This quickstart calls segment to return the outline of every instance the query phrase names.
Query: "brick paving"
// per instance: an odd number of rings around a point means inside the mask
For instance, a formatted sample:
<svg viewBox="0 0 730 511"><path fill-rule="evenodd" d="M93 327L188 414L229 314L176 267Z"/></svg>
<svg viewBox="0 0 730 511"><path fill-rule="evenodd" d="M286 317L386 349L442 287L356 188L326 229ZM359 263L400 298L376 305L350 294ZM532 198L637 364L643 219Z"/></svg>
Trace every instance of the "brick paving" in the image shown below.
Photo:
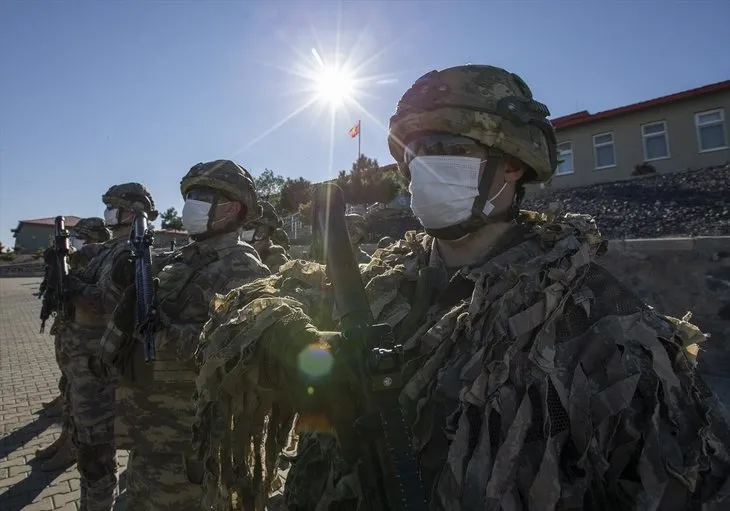
<svg viewBox="0 0 730 511"><path fill-rule="evenodd" d="M52 443L60 433L59 419L45 417L40 411L43 403L52 400L58 393L58 381L60 374L55 360L52 336L39 333L40 302L34 295L40 282L40 278L0 278L0 511L25 511L56 510L73 511L78 509L79 489L78 473L74 466L62 473L44 473L34 461L34 452ZM117 451L121 472L126 466L127 452Z"/></svg>

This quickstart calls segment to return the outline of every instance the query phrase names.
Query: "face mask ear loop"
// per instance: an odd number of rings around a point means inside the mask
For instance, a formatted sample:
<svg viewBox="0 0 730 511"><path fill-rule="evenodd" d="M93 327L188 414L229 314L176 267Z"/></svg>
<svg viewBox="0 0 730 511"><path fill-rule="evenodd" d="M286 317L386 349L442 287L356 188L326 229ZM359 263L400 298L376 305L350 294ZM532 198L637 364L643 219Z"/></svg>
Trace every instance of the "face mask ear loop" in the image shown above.
<svg viewBox="0 0 730 511"><path fill-rule="evenodd" d="M500 189L494 196L486 201L491 203L494 200L499 197L506 187L507 186L507 182L505 181L503 185Z"/></svg>

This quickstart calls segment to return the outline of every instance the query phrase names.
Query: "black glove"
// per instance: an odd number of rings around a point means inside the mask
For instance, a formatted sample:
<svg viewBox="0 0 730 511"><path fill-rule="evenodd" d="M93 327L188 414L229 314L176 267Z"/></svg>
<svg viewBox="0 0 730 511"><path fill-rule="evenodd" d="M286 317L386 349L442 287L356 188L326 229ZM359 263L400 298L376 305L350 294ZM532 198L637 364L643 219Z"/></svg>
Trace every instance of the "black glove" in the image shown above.
<svg viewBox="0 0 730 511"><path fill-rule="evenodd" d="M113 265L111 275L112 280L117 287L125 289L135 283L135 264L134 260L127 257L120 257Z"/></svg>

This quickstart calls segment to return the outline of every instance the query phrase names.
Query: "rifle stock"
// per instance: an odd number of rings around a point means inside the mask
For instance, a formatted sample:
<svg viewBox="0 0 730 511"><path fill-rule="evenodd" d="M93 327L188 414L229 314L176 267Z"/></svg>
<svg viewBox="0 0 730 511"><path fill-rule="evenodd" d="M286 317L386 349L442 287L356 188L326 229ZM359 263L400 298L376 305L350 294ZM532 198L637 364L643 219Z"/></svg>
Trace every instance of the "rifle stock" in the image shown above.
<svg viewBox="0 0 730 511"><path fill-rule="evenodd" d="M369 511L426 510L427 506L418 464L411 447L410 433L398 400L402 384L403 348L395 343L391 327L386 324L375 324L349 238L345 221L345 204L342 190L334 184L323 184L314 189L312 204L313 245L320 247L327 267L326 271L333 288L342 331L343 345L359 383L357 401L360 407L358 418L348 431L340 433L343 451L348 461L356 460L364 497Z"/></svg>
<svg viewBox="0 0 730 511"><path fill-rule="evenodd" d="M129 241L132 248L132 255L135 261L136 306L136 320L137 330L142 337L144 345L144 352L145 362L154 361L156 356L155 335L157 323L157 308L155 287L152 274L151 259L151 249L153 242L153 233L149 226L147 213L138 211L135 215Z"/></svg>

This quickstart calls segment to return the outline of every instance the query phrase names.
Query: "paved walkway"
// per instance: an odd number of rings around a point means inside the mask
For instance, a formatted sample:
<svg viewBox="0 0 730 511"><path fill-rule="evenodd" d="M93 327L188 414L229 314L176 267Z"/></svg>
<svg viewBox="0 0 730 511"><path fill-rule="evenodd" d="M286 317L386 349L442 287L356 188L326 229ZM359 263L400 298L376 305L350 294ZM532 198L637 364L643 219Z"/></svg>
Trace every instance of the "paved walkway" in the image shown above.
<svg viewBox="0 0 730 511"><path fill-rule="evenodd" d="M34 296L40 282L38 278L0 278L0 511L26 510L30 511L59 509L69 511L78 510L79 480L75 466L62 473L43 473L34 461L34 452L52 443L60 433L60 425L57 419L51 419L39 413L43 403L52 400L58 393L59 370L55 361L52 338L46 334L39 334L40 301ZM126 465L126 452L119 451L120 472Z"/></svg>

